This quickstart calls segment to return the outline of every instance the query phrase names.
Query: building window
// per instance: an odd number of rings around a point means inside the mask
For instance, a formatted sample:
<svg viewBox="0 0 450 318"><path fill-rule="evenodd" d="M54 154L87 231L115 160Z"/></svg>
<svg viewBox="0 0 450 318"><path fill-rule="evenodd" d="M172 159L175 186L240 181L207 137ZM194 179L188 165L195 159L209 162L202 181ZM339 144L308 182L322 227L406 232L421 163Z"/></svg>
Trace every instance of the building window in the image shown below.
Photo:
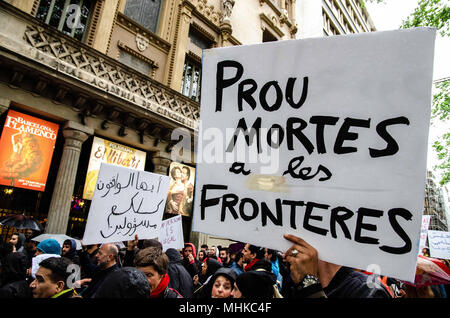
<svg viewBox="0 0 450 318"><path fill-rule="evenodd" d="M266 29L262 31L264 32L263 33L262 42L268 42L277 41L277 38L270 32Z"/></svg>
<svg viewBox="0 0 450 318"><path fill-rule="evenodd" d="M89 22L90 14L92 11L94 0L41 0L35 17L65 33L81 41L82 41Z"/></svg>
<svg viewBox="0 0 450 318"><path fill-rule="evenodd" d="M127 0L126 3L124 14L152 32L156 33L157 29L158 21L160 13L162 0Z"/></svg>
<svg viewBox="0 0 450 318"><path fill-rule="evenodd" d="M123 50L120 50L120 52L119 61L124 64L130 67L147 76L150 76L152 68L151 68L150 64L142 60Z"/></svg>
<svg viewBox="0 0 450 318"><path fill-rule="evenodd" d="M186 57L186 61L185 61L182 80L181 89L181 93L186 96L198 102L200 101L201 71L201 66L197 63Z"/></svg>

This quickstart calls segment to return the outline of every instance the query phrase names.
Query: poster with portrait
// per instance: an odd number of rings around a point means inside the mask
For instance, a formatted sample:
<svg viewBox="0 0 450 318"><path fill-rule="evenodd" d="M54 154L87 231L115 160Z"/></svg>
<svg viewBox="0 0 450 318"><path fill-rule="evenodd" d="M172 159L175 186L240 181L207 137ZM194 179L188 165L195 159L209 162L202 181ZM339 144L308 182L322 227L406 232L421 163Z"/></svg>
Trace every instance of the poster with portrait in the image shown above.
<svg viewBox="0 0 450 318"><path fill-rule="evenodd" d="M172 162L169 169L170 184L166 204L166 213L175 214L180 214L186 216L191 216L193 200L195 177L195 168L176 162Z"/></svg>
<svg viewBox="0 0 450 318"><path fill-rule="evenodd" d="M59 128L58 124L43 120L39 118L24 114L13 110L9 110L4 125L0 142L0 184L10 186L40 191L45 191L48 173L51 163L57 136Z"/></svg>

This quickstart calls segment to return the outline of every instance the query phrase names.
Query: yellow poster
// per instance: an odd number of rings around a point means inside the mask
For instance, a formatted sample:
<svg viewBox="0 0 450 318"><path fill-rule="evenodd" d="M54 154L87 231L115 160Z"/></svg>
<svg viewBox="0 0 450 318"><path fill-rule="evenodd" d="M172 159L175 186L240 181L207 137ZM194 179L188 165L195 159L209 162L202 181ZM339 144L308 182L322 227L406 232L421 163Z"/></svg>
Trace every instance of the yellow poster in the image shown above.
<svg viewBox="0 0 450 318"><path fill-rule="evenodd" d="M144 170L146 157L146 153L142 151L97 137L94 137L87 174L83 194L83 199L92 200L97 179L100 168L101 162L138 170Z"/></svg>

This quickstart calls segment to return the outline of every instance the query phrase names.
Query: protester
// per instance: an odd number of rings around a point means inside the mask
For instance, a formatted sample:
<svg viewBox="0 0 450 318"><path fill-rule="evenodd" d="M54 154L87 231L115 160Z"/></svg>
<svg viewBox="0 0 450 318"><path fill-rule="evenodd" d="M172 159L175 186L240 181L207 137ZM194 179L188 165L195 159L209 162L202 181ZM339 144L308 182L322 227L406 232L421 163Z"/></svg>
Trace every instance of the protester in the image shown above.
<svg viewBox="0 0 450 318"><path fill-rule="evenodd" d="M224 247L219 250L219 257L224 267L231 267L232 263L232 261L230 257L229 249Z"/></svg>
<svg viewBox="0 0 450 318"><path fill-rule="evenodd" d="M14 232L9 241L12 244L13 248L13 252L22 252L24 248L24 243L26 239L25 235L21 233L17 232Z"/></svg>
<svg viewBox="0 0 450 318"><path fill-rule="evenodd" d="M3 261L0 274L0 298L31 298L32 294L27 280L27 276L28 260L26 254L19 252L14 253L10 253Z"/></svg>
<svg viewBox="0 0 450 318"><path fill-rule="evenodd" d="M203 264L201 271L201 272L198 276L198 281L199 285L197 285L196 289L201 285L205 284L208 280L219 268L224 267L221 263L217 261L215 257L207 257ZM195 286L195 281L194 284Z"/></svg>
<svg viewBox="0 0 450 318"><path fill-rule="evenodd" d="M243 254L244 253L240 252L235 255L234 260L230 268L234 270L238 276L244 272L243 258Z"/></svg>
<svg viewBox="0 0 450 318"><path fill-rule="evenodd" d="M390 298L390 295L381 283L375 278L353 270L349 268L318 260L318 254L316 249L300 238L293 235L284 235L286 239L294 243L292 247L287 250L285 254L286 259L290 266L291 276L296 285L292 296L297 298L306 297L323 297L323 293L329 298ZM369 278L372 284L367 284Z"/></svg>
<svg viewBox="0 0 450 318"><path fill-rule="evenodd" d="M275 294L275 290L274 286L276 283L276 279L275 274L264 271L256 271L252 270L243 273L237 277L235 284L234 289L232 293L233 298L267 299L274 298Z"/></svg>
<svg viewBox="0 0 450 318"><path fill-rule="evenodd" d="M209 249L207 253L207 257L216 259L218 262L222 263L221 259L219 258L218 253L216 246L212 245Z"/></svg>
<svg viewBox="0 0 450 318"><path fill-rule="evenodd" d="M198 253L198 259L201 264L205 259L207 256L206 252L204 250L200 250Z"/></svg>
<svg viewBox="0 0 450 318"><path fill-rule="evenodd" d="M169 277L170 281L168 286L176 290L185 298L191 298L193 294L193 280L182 263L182 258L179 252L173 248L169 248L165 252L169 259L168 272Z"/></svg>
<svg viewBox="0 0 450 318"><path fill-rule="evenodd" d="M204 251L206 256L207 256L209 248L207 244L202 244L201 247L201 249L199 249Z"/></svg>
<svg viewBox="0 0 450 318"><path fill-rule="evenodd" d="M94 298L149 298L150 296L150 286L146 276L141 270L133 267L122 267L111 273L106 278L95 294Z"/></svg>
<svg viewBox="0 0 450 318"><path fill-rule="evenodd" d="M260 247L249 244L246 244L243 250L243 260L247 265L244 267L244 271L248 271L251 270L254 265L259 261L263 259L264 259L265 249L265 248Z"/></svg>
<svg viewBox="0 0 450 318"><path fill-rule="evenodd" d="M29 269L32 265L32 259L35 255L37 250L37 242L27 238L25 242L23 253L26 255L28 262L28 267Z"/></svg>
<svg viewBox="0 0 450 318"><path fill-rule="evenodd" d="M197 290L195 294L195 298L203 299L208 298L232 298L232 292L237 276L237 274L230 268L221 267L215 271L206 284L202 286Z"/></svg>
<svg viewBox="0 0 450 318"><path fill-rule="evenodd" d="M50 257L41 262L34 281L30 285L32 290L33 298L73 298L77 296L76 291L68 286L66 283L71 272L67 270L68 266L73 263L68 259L64 257Z"/></svg>
<svg viewBox="0 0 450 318"><path fill-rule="evenodd" d="M24 234L27 241L28 240L32 240L30 239L34 238L35 234L33 229L26 229Z"/></svg>
<svg viewBox="0 0 450 318"><path fill-rule="evenodd" d="M92 277L87 279L82 280L81 285L88 284L88 287L84 289L80 292L83 298L91 298L95 297L96 292L103 283L108 275L117 270L118 266L116 260L118 254L118 250L116 245L111 243L102 244L95 257L96 268Z"/></svg>
<svg viewBox="0 0 450 318"><path fill-rule="evenodd" d="M276 277L278 289L281 290L282 282L282 276L280 270L280 264L277 251L272 249L267 249L266 247L265 258L271 262L272 268L272 273L274 273Z"/></svg>
<svg viewBox="0 0 450 318"><path fill-rule="evenodd" d="M91 245L87 245L89 246L82 245L82 249L80 253L79 254L80 263L81 267L81 276L82 278L91 277L94 275L96 268L96 263L95 257L97 254L99 250L99 248L97 244L93 244Z"/></svg>
<svg viewBox="0 0 450 318"><path fill-rule="evenodd" d="M168 271L169 259L166 254L156 247L149 247L139 251L136 255L134 263L135 262L136 267L146 275L150 288L150 298L161 298L165 299L170 298L183 298L179 292L168 286L170 281L169 275L167 273Z"/></svg>
<svg viewBox="0 0 450 318"><path fill-rule="evenodd" d="M63 242L63 246L61 250L61 256L63 256L69 259L75 264L80 265L80 259L77 253L76 247L77 247L76 241L73 239L67 239Z"/></svg>
<svg viewBox="0 0 450 318"><path fill-rule="evenodd" d="M194 244L190 243L185 243L185 246L183 250L183 265L186 269L192 278L196 275L198 275L201 268L201 264L196 258L196 250Z"/></svg>
<svg viewBox="0 0 450 318"><path fill-rule="evenodd" d="M36 247L36 256L32 257L31 278L35 279L35 275L39 268L39 264L44 260L51 257L60 257L61 249L59 243L54 239L50 239L42 240Z"/></svg>

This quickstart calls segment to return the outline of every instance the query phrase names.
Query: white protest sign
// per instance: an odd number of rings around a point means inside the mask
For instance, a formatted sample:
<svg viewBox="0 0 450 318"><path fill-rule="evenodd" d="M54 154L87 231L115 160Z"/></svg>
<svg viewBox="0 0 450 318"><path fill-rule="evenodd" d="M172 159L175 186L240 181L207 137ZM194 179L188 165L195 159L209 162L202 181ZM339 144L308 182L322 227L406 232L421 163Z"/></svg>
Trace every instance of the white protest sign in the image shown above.
<svg viewBox="0 0 450 318"><path fill-rule="evenodd" d="M422 249L426 247L426 243L429 225L430 223L431 215L423 215L422 218L421 230L420 237L419 251L419 255L423 255L422 250Z"/></svg>
<svg viewBox="0 0 450 318"><path fill-rule="evenodd" d="M179 249L184 248L184 243L182 223L182 217L183 216L179 215L162 221L158 238L159 242L163 245L163 252L170 248Z"/></svg>
<svg viewBox="0 0 450 318"><path fill-rule="evenodd" d="M369 265L378 264L381 274L409 281L414 280L418 251L426 172L427 143L430 113L435 30L426 28L278 42L203 50L202 93L197 158L196 190L192 230L283 251L293 245L282 237L284 233L290 233L303 238L317 249L322 260L366 270Z"/></svg>
<svg viewBox="0 0 450 318"><path fill-rule="evenodd" d="M428 230L428 237L430 252L430 256L434 258L446 259L450 259L450 232L436 231Z"/></svg>
<svg viewBox="0 0 450 318"><path fill-rule="evenodd" d="M158 236L160 226L165 206L169 183L169 177L163 175L102 163L89 213L82 243L86 245L93 244L133 240L136 234L141 239L150 239Z"/></svg>

